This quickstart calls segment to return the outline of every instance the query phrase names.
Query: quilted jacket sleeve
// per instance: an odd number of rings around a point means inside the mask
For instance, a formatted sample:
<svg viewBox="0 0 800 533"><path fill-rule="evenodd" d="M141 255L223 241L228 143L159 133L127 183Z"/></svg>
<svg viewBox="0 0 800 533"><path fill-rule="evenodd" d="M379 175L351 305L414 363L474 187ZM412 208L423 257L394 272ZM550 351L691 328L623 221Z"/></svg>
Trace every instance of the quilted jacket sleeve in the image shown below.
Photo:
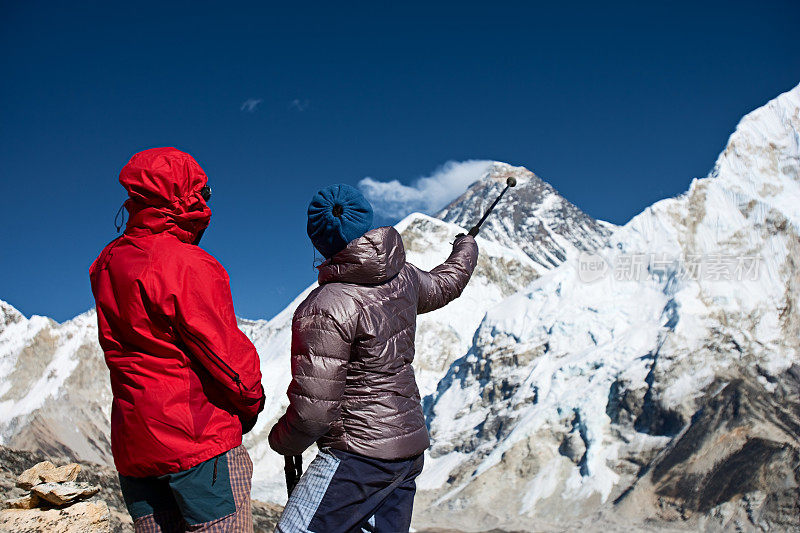
<svg viewBox="0 0 800 533"><path fill-rule="evenodd" d="M211 374L239 416L246 420L253 419L264 407L264 391L262 386L259 357L255 347L238 326L234 310L228 275L220 264L209 255L198 253L198 257L186 262L178 272L181 278L173 281L170 293L173 315L172 320L177 334L189 350L191 356Z"/></svg>
<svg viewBox="0 0 800 533"><path fill-rule="evenodd" d="M478 253L478 248L474 238L468 235L456 237L452 252L446 261L429 272L417 269L419 282L418 313L425 313L441 308L459 296L467 284L477 263Z"/></svg>
<svg viewBox="0 0 800 533"><path fill-rule="evenodd" d="M293 320L292 331L291 364L293 377L287 392L290 404L286 412L271 430L269 440L270 448L283 455L298 455L329 431L332 424L340 418L341 403L346 383L347 367L355 334L354 318L338 319L323 311L303 312L297 311Z"/></svg>

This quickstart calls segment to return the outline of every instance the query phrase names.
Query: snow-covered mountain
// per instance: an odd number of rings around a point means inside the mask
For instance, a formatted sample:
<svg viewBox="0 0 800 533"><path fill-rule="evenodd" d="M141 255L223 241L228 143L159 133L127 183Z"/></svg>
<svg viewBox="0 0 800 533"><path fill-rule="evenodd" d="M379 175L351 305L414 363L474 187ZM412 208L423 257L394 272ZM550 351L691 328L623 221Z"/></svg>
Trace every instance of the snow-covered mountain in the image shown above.
<svg viewBox="0 0 800 533"><path fill-rule="evenodd" d="M512 175L519 181L484 225L479 238L481 257L475 274L462 297L444 309L419 317L416 369L433 440L419 484L415 524L475 531L490 529L644 528L669 522L673 527L800 528L800 313L800 85L743 118L708 177L694 181L686 194L656 203L621 228L590 218L527 169L496 162L436 218L414 213L398 224L412 262L427 269L446 258L453 236L471 226ZM37 316L27 319L9 305L0 303L0 443L108 463L110 390L92 311L62 324ZM281 502L285 497L281 459L266 446L266 433L286 405L291 315L313 285L272 320L239 322L260 352L268 406L246 441L255 464L253 493L257 498Z"/></svg>
<svg viewBox="0 0 800 533"><path fill-rule="evenodd" d="M462 195L442 210L436 217L469 229L476 223L505 186L507 178L514 177L518 184L509 190L482 227L480 235L512 249L522 251L544 269L550 269L563 263L569 254L576 249L589 252L605 244L613 226L606 222L595 220L564 198L550 185L524 167L516 167L495 161L489 167L485 174Z"/></svg>
<svg viewBox="0 0 800 533"><path fill-rule="evenodd" d="M454 362L428 406L433 442L427 471L419 485L428 492L425 520L442 525L473 525L515 527L584 518L619 497L647 470L652 458L682 436L710 399L735 380L743 380L754 390L798 389L796 374L785 374L800 356L798 294L800 280L800 86L744 117L707 179L695 180L685 195L657 203L611 234L606 246L573 258L487 312L466 355ZM684 491L703 491L707 484L731 484L730 498L740 494L735 479L714 477L728 459L757 438L794 451L794 479L769 480L800 497L799 403L794 403L793 419L765 435L756 418L735 438L725 434L729 448L719 447L685 482ZM755 478L769 461L762 459L739 465ZM688 514L683 502L661 501L659 505ZM659 508L651 501L653 516Z"/></svg>
<svg viewBox="0 0 800 533"><path fill-rule="evenodd" d="M38 450L48 453L78 457L84 460L111 464L109 421L112 397L108 374L97 339L97 325L95 311L90 311L62 324L41 316L34 316L28 319L7 303L0 301L0 443L16 448Z"/></svg>

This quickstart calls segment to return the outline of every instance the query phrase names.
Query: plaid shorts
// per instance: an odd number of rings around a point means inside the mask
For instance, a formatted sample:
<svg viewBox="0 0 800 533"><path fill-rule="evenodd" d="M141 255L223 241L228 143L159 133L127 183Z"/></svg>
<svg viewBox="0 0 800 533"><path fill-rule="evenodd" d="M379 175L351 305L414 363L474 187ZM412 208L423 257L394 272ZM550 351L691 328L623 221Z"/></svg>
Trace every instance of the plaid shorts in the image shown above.
<svg viewBox="0 0 800 533"><path fill-rule="evenodd" d="M135 533L176 533L191 532L228 533L253 532L250 492L253 466L246 449L241 445L217 457L208 460L186 471L149 478L134 478L119 476L126 505L133 519Z"/></svg>

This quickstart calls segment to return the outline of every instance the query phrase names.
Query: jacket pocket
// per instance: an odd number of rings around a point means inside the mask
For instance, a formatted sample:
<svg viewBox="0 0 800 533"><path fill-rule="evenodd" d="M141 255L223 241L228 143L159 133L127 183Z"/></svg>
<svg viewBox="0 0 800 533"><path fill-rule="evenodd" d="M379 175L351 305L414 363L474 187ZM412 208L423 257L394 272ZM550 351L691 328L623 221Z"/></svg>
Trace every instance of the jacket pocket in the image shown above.
<svg viewBox="0 0 800 533"><path fill-rule="evenodd" d="M200 347L210 362L218 368L227 376L232 380L239 390L241 399L247 399L249 390L242 382L239 374L221 357L214 352L202 339L186 329L182 331L199 347Z"/></svg>

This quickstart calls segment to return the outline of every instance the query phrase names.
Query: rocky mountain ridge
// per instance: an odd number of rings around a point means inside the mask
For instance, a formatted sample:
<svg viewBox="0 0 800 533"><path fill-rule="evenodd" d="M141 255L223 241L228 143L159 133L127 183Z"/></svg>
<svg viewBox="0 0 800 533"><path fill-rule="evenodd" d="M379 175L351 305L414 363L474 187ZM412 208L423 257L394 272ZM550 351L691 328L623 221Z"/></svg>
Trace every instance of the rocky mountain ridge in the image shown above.
<svg viewBox="0 0 800 533"><path fill-rule="evenodd" d="M774 391L798 357L798 278L800 171L800 86L743 118L707 179L695 180L687 194L659 202L610 235L607 245L563 264L487 312L466 355L454 362L427 405L433 441L428 473L420 483L432 511L420 519L436 523L437 516L456 516L464 523L509 527L590 517L600 509L616 509L614 502L653 467L660 453L677 443L718 391L729 383L742 382L745 391ZM774 420L779 405L765 403L736 442L743 446L757 438L760 420ZM767 447L789 448L778 471L796 471L787 439L799 437L791 423L787 429L771 428L776 440ZM742 507L747 484L724 493ZM721 515L711 526L723 529L732 525L717 508L702 511ZM733 446L715 460L732 462L740 451ZM487 498L496 484L516 496ZM790 491L798 486L792 477L773 482ZM763 462L754 462L748 475L758 478ZM758 529L759 524L737 521L737 527ZM699 481L703 476L684 479L684 489ZM757 263L756 272L740 266L742 262Z"/></svg>

